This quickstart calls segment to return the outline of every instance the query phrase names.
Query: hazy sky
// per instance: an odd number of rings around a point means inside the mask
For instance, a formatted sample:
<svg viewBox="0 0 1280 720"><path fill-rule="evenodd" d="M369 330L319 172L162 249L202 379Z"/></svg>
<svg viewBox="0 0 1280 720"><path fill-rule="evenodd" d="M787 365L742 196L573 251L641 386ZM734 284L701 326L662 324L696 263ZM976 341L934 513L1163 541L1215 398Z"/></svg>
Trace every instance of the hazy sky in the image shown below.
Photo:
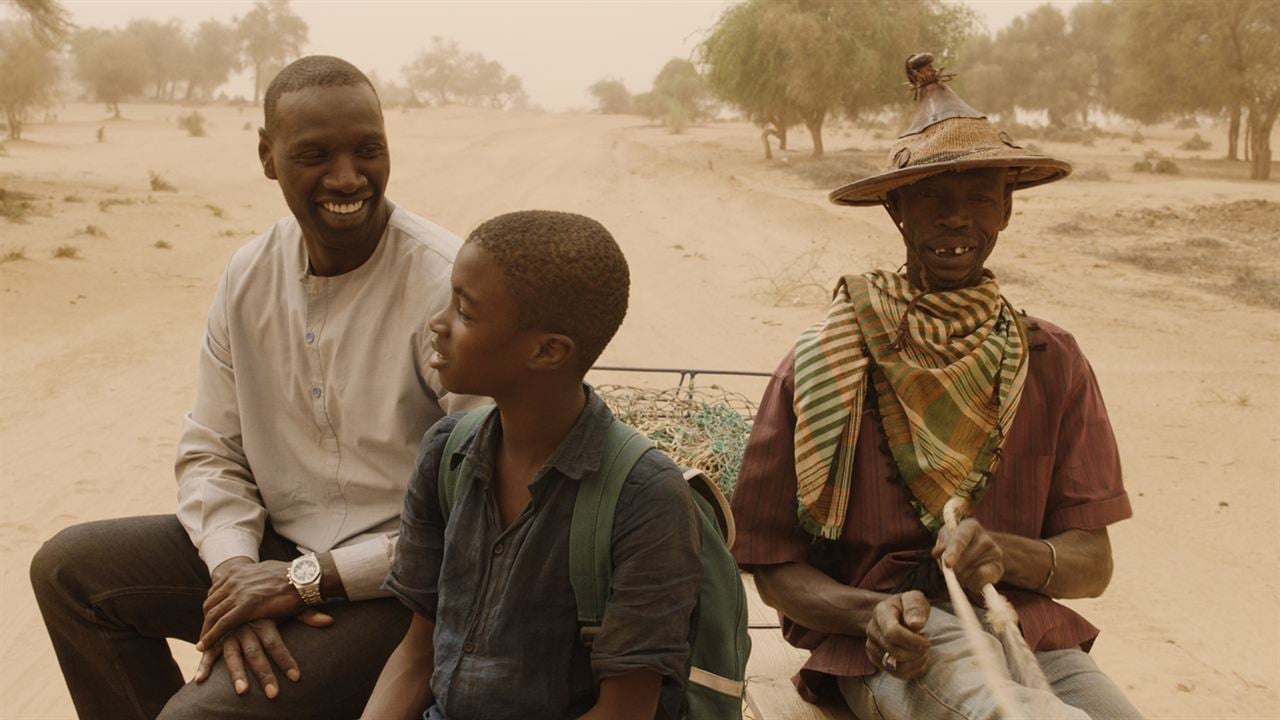
<svg viewBox="0 0 1280 720"><path fill-rule="evenodd" d="M672 57L690 57L693 49L732 0L560 1L537 0L449 1L421 2L378 0L294 0L295 11L310 25L307 53L339 55L366 70L376 70L382 78L402 81L400 71L435 34L457 40L464 49L479 51L521 77L533 102L551 110L591 107L585 88L602 76L618 77L634 92L647 90L662 64ZM80 26L123 26L130 18L181 19L190 30L207 17L226 21L251 9L253 1L178 0L118 2L103 0L63 0ZM999 29L1044 0L968 0L992 30ZM252 95L251 83L240 77L225 88L229 93ZM1050 0L1064 10L1078 0Z"/></svg>

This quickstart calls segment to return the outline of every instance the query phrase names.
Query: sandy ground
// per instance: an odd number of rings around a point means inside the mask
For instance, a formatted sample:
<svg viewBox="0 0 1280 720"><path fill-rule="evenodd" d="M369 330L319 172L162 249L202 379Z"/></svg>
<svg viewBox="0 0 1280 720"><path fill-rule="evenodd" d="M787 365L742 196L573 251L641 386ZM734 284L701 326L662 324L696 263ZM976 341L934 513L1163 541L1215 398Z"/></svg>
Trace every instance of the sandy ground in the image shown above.
<svg viewBox="0 0 1280 720"><path fill-rule="evenodd" d="M1169 152L1192 131L1153 130L1141 147L1117 138L1090 147L1037 142L1043 149L1110 172L1109 181L1070 181L1024 192L992 262L1012 301L1073 331L1095 366L1118 434L1136 518L1113 527L1116 577L1103 599L1072 603L1104 629L1093 654L1147 715L1162 718L1274 718L1280 715L1280 613L1276 519L1280 510L1280 318L1275 303L1280 184L1244 182L1240 165L1188 161L1177 178L1132 174L1127 168L1147 147ZM275 186L260 175L255 154L256 111L209 107L209 137L191 138L176 128L177 107L124 106L125 120L107 121L97 105L60 108L58 123L31 126L25 140L4 145L0 186L36 195L32 216L0 224L0 430L0 718L70 718L74 714L27 583L27 563L40 542L67 525L92 519L173 511L174 493L171 465L180 419L192 400L197 347L213 285L233 250L287 210ZM633 308L602 363L771 370L799 330L820 313L822 291L840 272L900 264L900 240L882 212L828 206L824 192L787 168L803 165L808 140L799 132L785 163L761 161L757 131L740 123L698 128L677 137L628 117L496 113L456 108L388 113L394 160L390 197L461 234L499 212L535 207L583 211L612 228L633 263ZM861 130L833 128L827 138L831 153L856 148L877 159L888 141ZM178 192L151 192L147 172L162 174ZM1220 154L1223 132L1200 129L1216 146L1205 157ZM79 259L51 257L61 244L77 247ZM195 651L181 646L178 661L192 669ZM758 395L758 381L733 384ZM601 374L597 381L632 380Z"/></svg>

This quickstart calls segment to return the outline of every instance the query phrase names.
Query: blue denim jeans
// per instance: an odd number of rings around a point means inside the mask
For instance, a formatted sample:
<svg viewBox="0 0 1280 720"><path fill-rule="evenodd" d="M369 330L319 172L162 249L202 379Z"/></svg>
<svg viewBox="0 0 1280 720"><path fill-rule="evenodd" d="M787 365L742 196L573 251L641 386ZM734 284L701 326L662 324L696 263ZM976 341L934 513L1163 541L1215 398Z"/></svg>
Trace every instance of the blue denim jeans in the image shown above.
<svg viewBox="0 0 1280 720"><path fill-rule="evenodd" d="M993 693L985 684L977 662L970 651L957 618L945 609L934 607L924 630L932 642L927 670L921 677L906 682L881 671L872 676L839 678L839 689L855 715L862 720L998 720L999 716ZM1031 689L1007 679L1003 681L1010 696L1026 710L1025 717L1066 720L1140 720L1141 715L1120 690L1098 667L1090 656L1077 648L1035 653L1053 692ZM986 633L984 638L1002 658L1004 650L996 636Z"/></svg>

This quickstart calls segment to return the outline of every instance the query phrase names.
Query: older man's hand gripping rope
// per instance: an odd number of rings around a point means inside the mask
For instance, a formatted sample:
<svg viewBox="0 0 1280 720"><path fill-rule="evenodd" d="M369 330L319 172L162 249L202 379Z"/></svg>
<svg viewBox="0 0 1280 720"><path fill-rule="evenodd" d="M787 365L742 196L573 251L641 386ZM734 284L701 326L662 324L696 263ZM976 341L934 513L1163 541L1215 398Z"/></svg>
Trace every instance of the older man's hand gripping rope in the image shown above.
<svg viewBox="0 0 1280 720"><path fill-rule="evenodd" d="M1001 715L1006 718L1026 717L1026 711L1011 698L1004 681L1011 676L1007 670L1012 669L1012 679L1020 684L1037 689L1049 690L1049 685L1019 629L1017 615L1013 608L990 582L980 588L986 605L988 619L1004 649L1007 663L998 658L984 639L984 631L954 571L943 559L938 559L956 615L984 678L984 683L992 692ZM955 532L958 525L957 511L969 509L967 500L954 496L944 507L944 524L949 531Z"/></svg>

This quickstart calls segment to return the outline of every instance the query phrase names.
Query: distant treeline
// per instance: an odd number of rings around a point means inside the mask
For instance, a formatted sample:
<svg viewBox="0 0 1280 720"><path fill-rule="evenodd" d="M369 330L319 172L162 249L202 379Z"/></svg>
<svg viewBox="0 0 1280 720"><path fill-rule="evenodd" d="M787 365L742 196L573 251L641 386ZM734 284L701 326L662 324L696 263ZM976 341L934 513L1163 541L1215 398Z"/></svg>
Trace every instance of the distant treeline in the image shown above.
<svg viewBox="0 0 1280 720"><path fill-rule="evenodd" d="M253 104L258 104L267 84L284 65L300 56L308 40L308 24L291 8L289 0L259 0L250 12L227 23L209 19L189 31L178 20L132 19L123 29L73 28L65 11L53 0L13 0L30 18L0 24L0 103L11 138L20 138L27 114L57 101L60 55L67 53L72 76L82 85L86 96L103 103L119 118L121 101L138 97L187 102L209 102L235 71L251 70L254 78ZM526 106L528 102L521 79L478 53L462 51L457 43L435 37L403 71L404 83L387 82L370 72L370 78L387 106L438 104L457 102L502 108Z"/></svg>
<svg viewBox="0 0 1280 720"><path fill-rule="evenodd" d="M788 129L803 125L811 134L814 157L823 155L822 126L833 115L855 120L906 107L909 101L903 69L905 58L917 51L933 51L940 66L958 73L953 85L975 107L1012 124L1016 110L1043 113L1053 130L1087 129L1100 112L1118 115L1145 124L1197 116L1228 117L1227 158L1250 160L1252 178L1270 177L1270 138L1280 105L1280 3L1275 0L1092 0L1075 5L1067 15L1049 4L1036 8L993 36L981 29L971 9L941 0L750 0L728 7L696 51L695 63L675 59L662 70L650 92L632 96L618 79L605 78L588 88L601 112L642 114L680 130L688 119L714 114L711 104L718 99L761 127L766 157L771 156L770 137L786 149ZM679 66L679 83L672 83L672 68Z"/></svg>

